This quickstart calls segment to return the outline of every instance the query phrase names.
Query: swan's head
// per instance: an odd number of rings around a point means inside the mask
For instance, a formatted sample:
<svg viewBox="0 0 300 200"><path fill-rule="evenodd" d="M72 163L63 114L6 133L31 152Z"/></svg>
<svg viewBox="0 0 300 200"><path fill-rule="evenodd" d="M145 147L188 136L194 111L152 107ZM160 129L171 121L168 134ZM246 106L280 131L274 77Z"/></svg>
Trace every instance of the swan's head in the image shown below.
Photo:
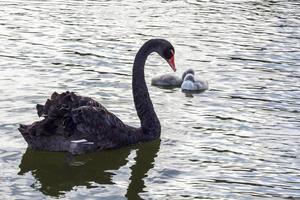
<svg viewBox="0 0 300 200"><path fill-rule="evenodd" d="M185 71L182 76L182 80L184 80L187 75L190 74L195 75L195 73L193 69L189 69Z"/></svg>
<svg viewBox="0 0 300 200"><path fill-rule="evenodd" d="M159 47L157 51L158 54L167 61L170 66L173 70L175 73L176 69L175 62L174 60L175 52L174 48L171 43L166 40L162 40L162 38L159 43L160 43Z"/></svg>
<svg viewBox="0 0 300 200"><path fill-rule="evenodd" d="M194 75L192 74L187 74L184 79L184 81L188 81L195 82L194 77Z"/></svg>

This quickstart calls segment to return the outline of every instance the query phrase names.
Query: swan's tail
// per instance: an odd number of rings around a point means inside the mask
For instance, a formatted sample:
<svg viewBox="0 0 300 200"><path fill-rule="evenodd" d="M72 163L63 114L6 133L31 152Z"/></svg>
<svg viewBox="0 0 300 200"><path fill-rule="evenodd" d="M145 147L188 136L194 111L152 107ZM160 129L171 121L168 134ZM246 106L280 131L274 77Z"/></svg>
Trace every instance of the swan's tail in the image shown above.
<svg viewBox="0 0 300 200"><path fill-rule="evenodd" d="M44 110L45 106L44 105L38 104L36 106L38 116L40 117L43 116L44 112L45 114L45 108Z"/></svg>
<svg viewBox="0 0 300 200"><path fill-rule="evenodd" d="M43 136L43 127L39 125L42 122L36 122L31 125L26 125L20 124L20 126L18 129L24 138L30 148L41 150L58 151L68 151L70 145L68 140L66 140L64 136L56 134L50 135L46 135L49 134L45 132Z"/></svg>
<svg viewBox="0 0 300 200"><path fill-rule="evenodd" d="M18 129L22 135L25 140L28 144L30 146L31 141L30 138L31 138L30 135L30 126L22 124L19 124L19 128Z"/></svg>
<svg viewBox="0 0 300 200"><path fill-rule="evenodd" d="M23 136L23 138L25 134L26 136L28 133L27 128L28 130L28 126L23 124L19 124L19 128L18 129L21 133Z"/></svg>

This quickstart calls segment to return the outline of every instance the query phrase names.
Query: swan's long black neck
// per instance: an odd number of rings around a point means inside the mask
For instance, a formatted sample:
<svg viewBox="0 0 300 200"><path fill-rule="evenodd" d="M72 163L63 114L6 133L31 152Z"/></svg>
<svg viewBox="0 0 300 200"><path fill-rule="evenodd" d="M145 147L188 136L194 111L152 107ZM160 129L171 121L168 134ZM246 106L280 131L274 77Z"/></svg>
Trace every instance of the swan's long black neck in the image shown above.
<svg viewBox="0 0 300 200"><path fill-rule="evenodd" d="M143 134L146 138L152 139L160 137L161 128L159 120L154 110L152 102L149 95L147 86L145 81L144 72L144 68L146 60L149 54L156 51L159 45L159 42L155 40L150 40L144 44L140 49L136 55L133 68L133 76L132 80L133 94L134 101L138 116L141 122L141 126Z"/></svg>

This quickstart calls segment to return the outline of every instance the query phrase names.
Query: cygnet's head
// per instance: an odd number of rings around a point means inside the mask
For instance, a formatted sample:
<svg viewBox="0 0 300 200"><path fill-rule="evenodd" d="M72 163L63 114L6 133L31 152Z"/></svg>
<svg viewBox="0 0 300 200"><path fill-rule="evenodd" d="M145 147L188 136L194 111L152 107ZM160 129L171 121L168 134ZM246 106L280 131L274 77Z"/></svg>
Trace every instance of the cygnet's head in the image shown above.
<svg viewBox="0 0 300 200"><path fill-rule="evenodd" d="M193 69L189 69L185 71L182 76L182 80L184 80L187 74L190 74L195 75L195 73Z"/></svg>
<svg viewBox="0 0 300 200"><path fill-rule="evenodd" d="M187 74L184 79L184 81L188 81L195 82L194 75L192 74Z"/></svg>

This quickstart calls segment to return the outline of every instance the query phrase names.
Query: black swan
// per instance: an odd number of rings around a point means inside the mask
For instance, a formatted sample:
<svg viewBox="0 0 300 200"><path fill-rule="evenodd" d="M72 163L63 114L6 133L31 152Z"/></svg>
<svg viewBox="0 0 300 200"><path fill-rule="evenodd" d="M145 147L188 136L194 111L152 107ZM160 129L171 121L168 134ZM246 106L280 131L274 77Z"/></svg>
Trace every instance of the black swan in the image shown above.
<svg viewBox="0 0 300 200"><path fill-rule="evenodd" d="M43 119L30 125L20 125L19 130L30 148L34 149L52 151L66 151L75 154L79 154L94 151L117 148L140 142L153 140L160 137L161 129L159 120L154 110L152 102L150 98L144 76L144 65L149 54L156 52L167 61L173 70L176 71L174 59L174 48L167 40L161 39L151 39L144 44L139 50L136 55L133 66L132 86L134 102L137 113L141 123L141 127L137 128L124 124L121 120L112 113L107 110L99 103L91 98L80 96L68 91L60 94L54 92L44 105L36 105L38 116L43 117Z"/></svg>
<svg viewBox="0 0 300 200"><path fill-rule="evenodd" d="M151 85L155 86L166 87L180 87L186 75L190 73L194 74L194 71L192 69L188 69L183 73L182 78L179 78L178 76L171 74L165 74L153 77L151 80Z"/></svg>

